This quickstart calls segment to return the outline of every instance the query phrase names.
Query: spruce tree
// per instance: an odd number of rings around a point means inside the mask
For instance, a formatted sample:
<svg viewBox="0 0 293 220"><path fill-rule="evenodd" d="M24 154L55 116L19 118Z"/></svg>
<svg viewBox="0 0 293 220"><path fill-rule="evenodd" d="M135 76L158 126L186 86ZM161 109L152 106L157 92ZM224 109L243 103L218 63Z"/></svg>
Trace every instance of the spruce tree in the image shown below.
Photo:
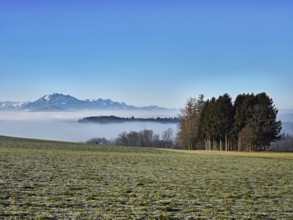
<svg viewBox="0 0 293 220"><path fill-rule="evenodd" d="M252 110L252 116L248 123L252 128L254 133L253 140L253 145L255 146L255 150L266 150L266 147L270 145L270 143L279 139L280 137L280 132L282 127L281 122L276 120L278 111L275 107L272 98L268 97L266 93L260 93L255 96L255 104Z"/></svg>
<svg viewBox="0 0 293 220"><path fill-rule="evenodd" d="M232 119L233 106L231 98L228 94L224 94L224 95L219 97L217 100L218 111L217 113L219 114L217 118L218 118L218 126L219 140L220 150L226 149L224 150L228 151L229 139L229 135L231 131L232 127L233 117Z"/></svg>
<svg viewBox="0 0 293 220"><path fill-rule="evenodd" d="M272 99L268 97L266 93L261 93L256 95L252 94L246 94L240 95L236 98L234 106L234 117L233 130L234 140L237 139L238 151L246 151L265 150L270 143L279 139L279 135L281 128L281 122L276 120L278 111L273 104Z"/></svg>

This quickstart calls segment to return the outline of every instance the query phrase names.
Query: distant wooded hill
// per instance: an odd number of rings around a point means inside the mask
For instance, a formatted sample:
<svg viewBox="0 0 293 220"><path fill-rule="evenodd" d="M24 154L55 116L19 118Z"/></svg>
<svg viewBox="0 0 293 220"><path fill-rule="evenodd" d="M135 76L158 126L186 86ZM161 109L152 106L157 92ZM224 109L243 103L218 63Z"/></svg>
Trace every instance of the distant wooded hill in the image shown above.
<svg viewBox="0 0 293 220"><path fill-rule="evenodd" d="M179 123L179 119L175 117L173 119L172 117L168 118L163 118L159 117L155 118L138 118L132 117L128 118L126 117L108 116L93 116L89 117L85 117L81 119L78 120L78 122L83 123L113 123L132 122L148 122L167 123Z"/></svg>

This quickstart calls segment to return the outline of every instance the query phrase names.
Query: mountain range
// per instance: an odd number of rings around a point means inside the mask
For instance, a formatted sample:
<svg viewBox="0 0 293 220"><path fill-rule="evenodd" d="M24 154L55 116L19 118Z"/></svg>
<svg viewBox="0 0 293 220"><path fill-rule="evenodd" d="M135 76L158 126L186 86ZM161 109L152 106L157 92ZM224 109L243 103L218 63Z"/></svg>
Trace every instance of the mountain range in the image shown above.
<svg viewBox="0 0 293 220"><path fill-rule="evenodd" d="M57 93L52 93L54 94L46 95L35 101L31 102L13 102L9 101L1 102L0 100L0 110L12 111L13 110L36 111L69 111L92 110L107 110L111 109L126 110L162 110L166 109L155 105L140 107L129 105L123 102L116 102L109 99L92 99L80 100L74 97L69 95L65 95Z"/></svg>

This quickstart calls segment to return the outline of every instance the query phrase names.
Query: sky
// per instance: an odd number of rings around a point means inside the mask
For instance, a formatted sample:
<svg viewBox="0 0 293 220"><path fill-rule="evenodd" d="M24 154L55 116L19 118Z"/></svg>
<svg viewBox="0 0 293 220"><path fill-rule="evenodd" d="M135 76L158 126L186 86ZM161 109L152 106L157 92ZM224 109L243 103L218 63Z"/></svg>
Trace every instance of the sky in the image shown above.
<svg viewBox="0 0 293 220"><path fill-rule="evenodd" d="M170 108L181 108L189 97L196 97L203 93L207 99L227 93L234 99L238 94L266 92L273 100L278 109L293 109L293 0L287 0L232 0L126 0L122 1L106 0L0 0L0 101L33 101L46 94L57 93L69 94L80 99L108 98L136 106L157 105Z"/></svg>

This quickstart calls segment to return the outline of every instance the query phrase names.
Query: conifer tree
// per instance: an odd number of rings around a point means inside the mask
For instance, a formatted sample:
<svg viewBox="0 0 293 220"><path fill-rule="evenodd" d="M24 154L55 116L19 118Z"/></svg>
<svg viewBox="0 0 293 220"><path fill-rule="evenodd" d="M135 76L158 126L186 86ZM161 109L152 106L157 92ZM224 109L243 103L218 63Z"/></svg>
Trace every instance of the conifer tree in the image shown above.
<svg viewBox="0 0 293 220"><path fill-rule="evenodd" d="M270 143L279 139L279 135L281 128L281 122L276 120L278 111L275 107L271 98L265 93L261 93L256 95L252 94L244 94L238 95L233 106L231 98L227 93L215 99L214 97L204 102L202 95L197 99L192 98L188 100L179 117L180 121L179 130L179 138L185 149L226 150L250 151L261 150L265 150ZM201 147L199 143L204 143L204 147Z"/></svg>
<svg viewBox="0 0 293 220"><path fill-rule="evenodd" d="M233 106L231 98L228 94L223 94L225 95L221 96L217 99L218 112L218 122L219 140L220 150L223 150L223 143L225 144L225 148L226 152L228 149L229 141L229 137L230 131L231 133L233 119L232 118Z"/></svg>
<svg viewBox="0 0 293 220"><path fill-rule="evenodd" d="M281 122L276 120L278 111L275 107L272 98L268 97L266 93L260 93L255 96L255 104L252 109L252 115L248 123L253 130L254 134L252 142L255 149L252 150L266 150L266 146L269 146L270 143L279 139L280 139L280 132L282 127Z"/></svg>
<svg viewBox="0 0 293 220"><path fill-rule="evenodd" d="M272 99L268 97L266 93L261 93L256 95L252 94L247 94L239 95L236 99L234 106L235 111L233 128L234 134L234 139L236 136L238 147L238 151L246 151L263 150L272 142L278 140L281 127L281 122L276 120L278 111L273 104Z"/></svg>
<svg viewBox="0 0 293 220"><path fill-rule="evenodd" d="M210 119L210 113L211 115L210 108L210 101L208 100L204 103L200 117L199 128L199 139L204 142L205 147L204 149L206 150L210 150L210 146L211 132L209 127Z"/></svg>

